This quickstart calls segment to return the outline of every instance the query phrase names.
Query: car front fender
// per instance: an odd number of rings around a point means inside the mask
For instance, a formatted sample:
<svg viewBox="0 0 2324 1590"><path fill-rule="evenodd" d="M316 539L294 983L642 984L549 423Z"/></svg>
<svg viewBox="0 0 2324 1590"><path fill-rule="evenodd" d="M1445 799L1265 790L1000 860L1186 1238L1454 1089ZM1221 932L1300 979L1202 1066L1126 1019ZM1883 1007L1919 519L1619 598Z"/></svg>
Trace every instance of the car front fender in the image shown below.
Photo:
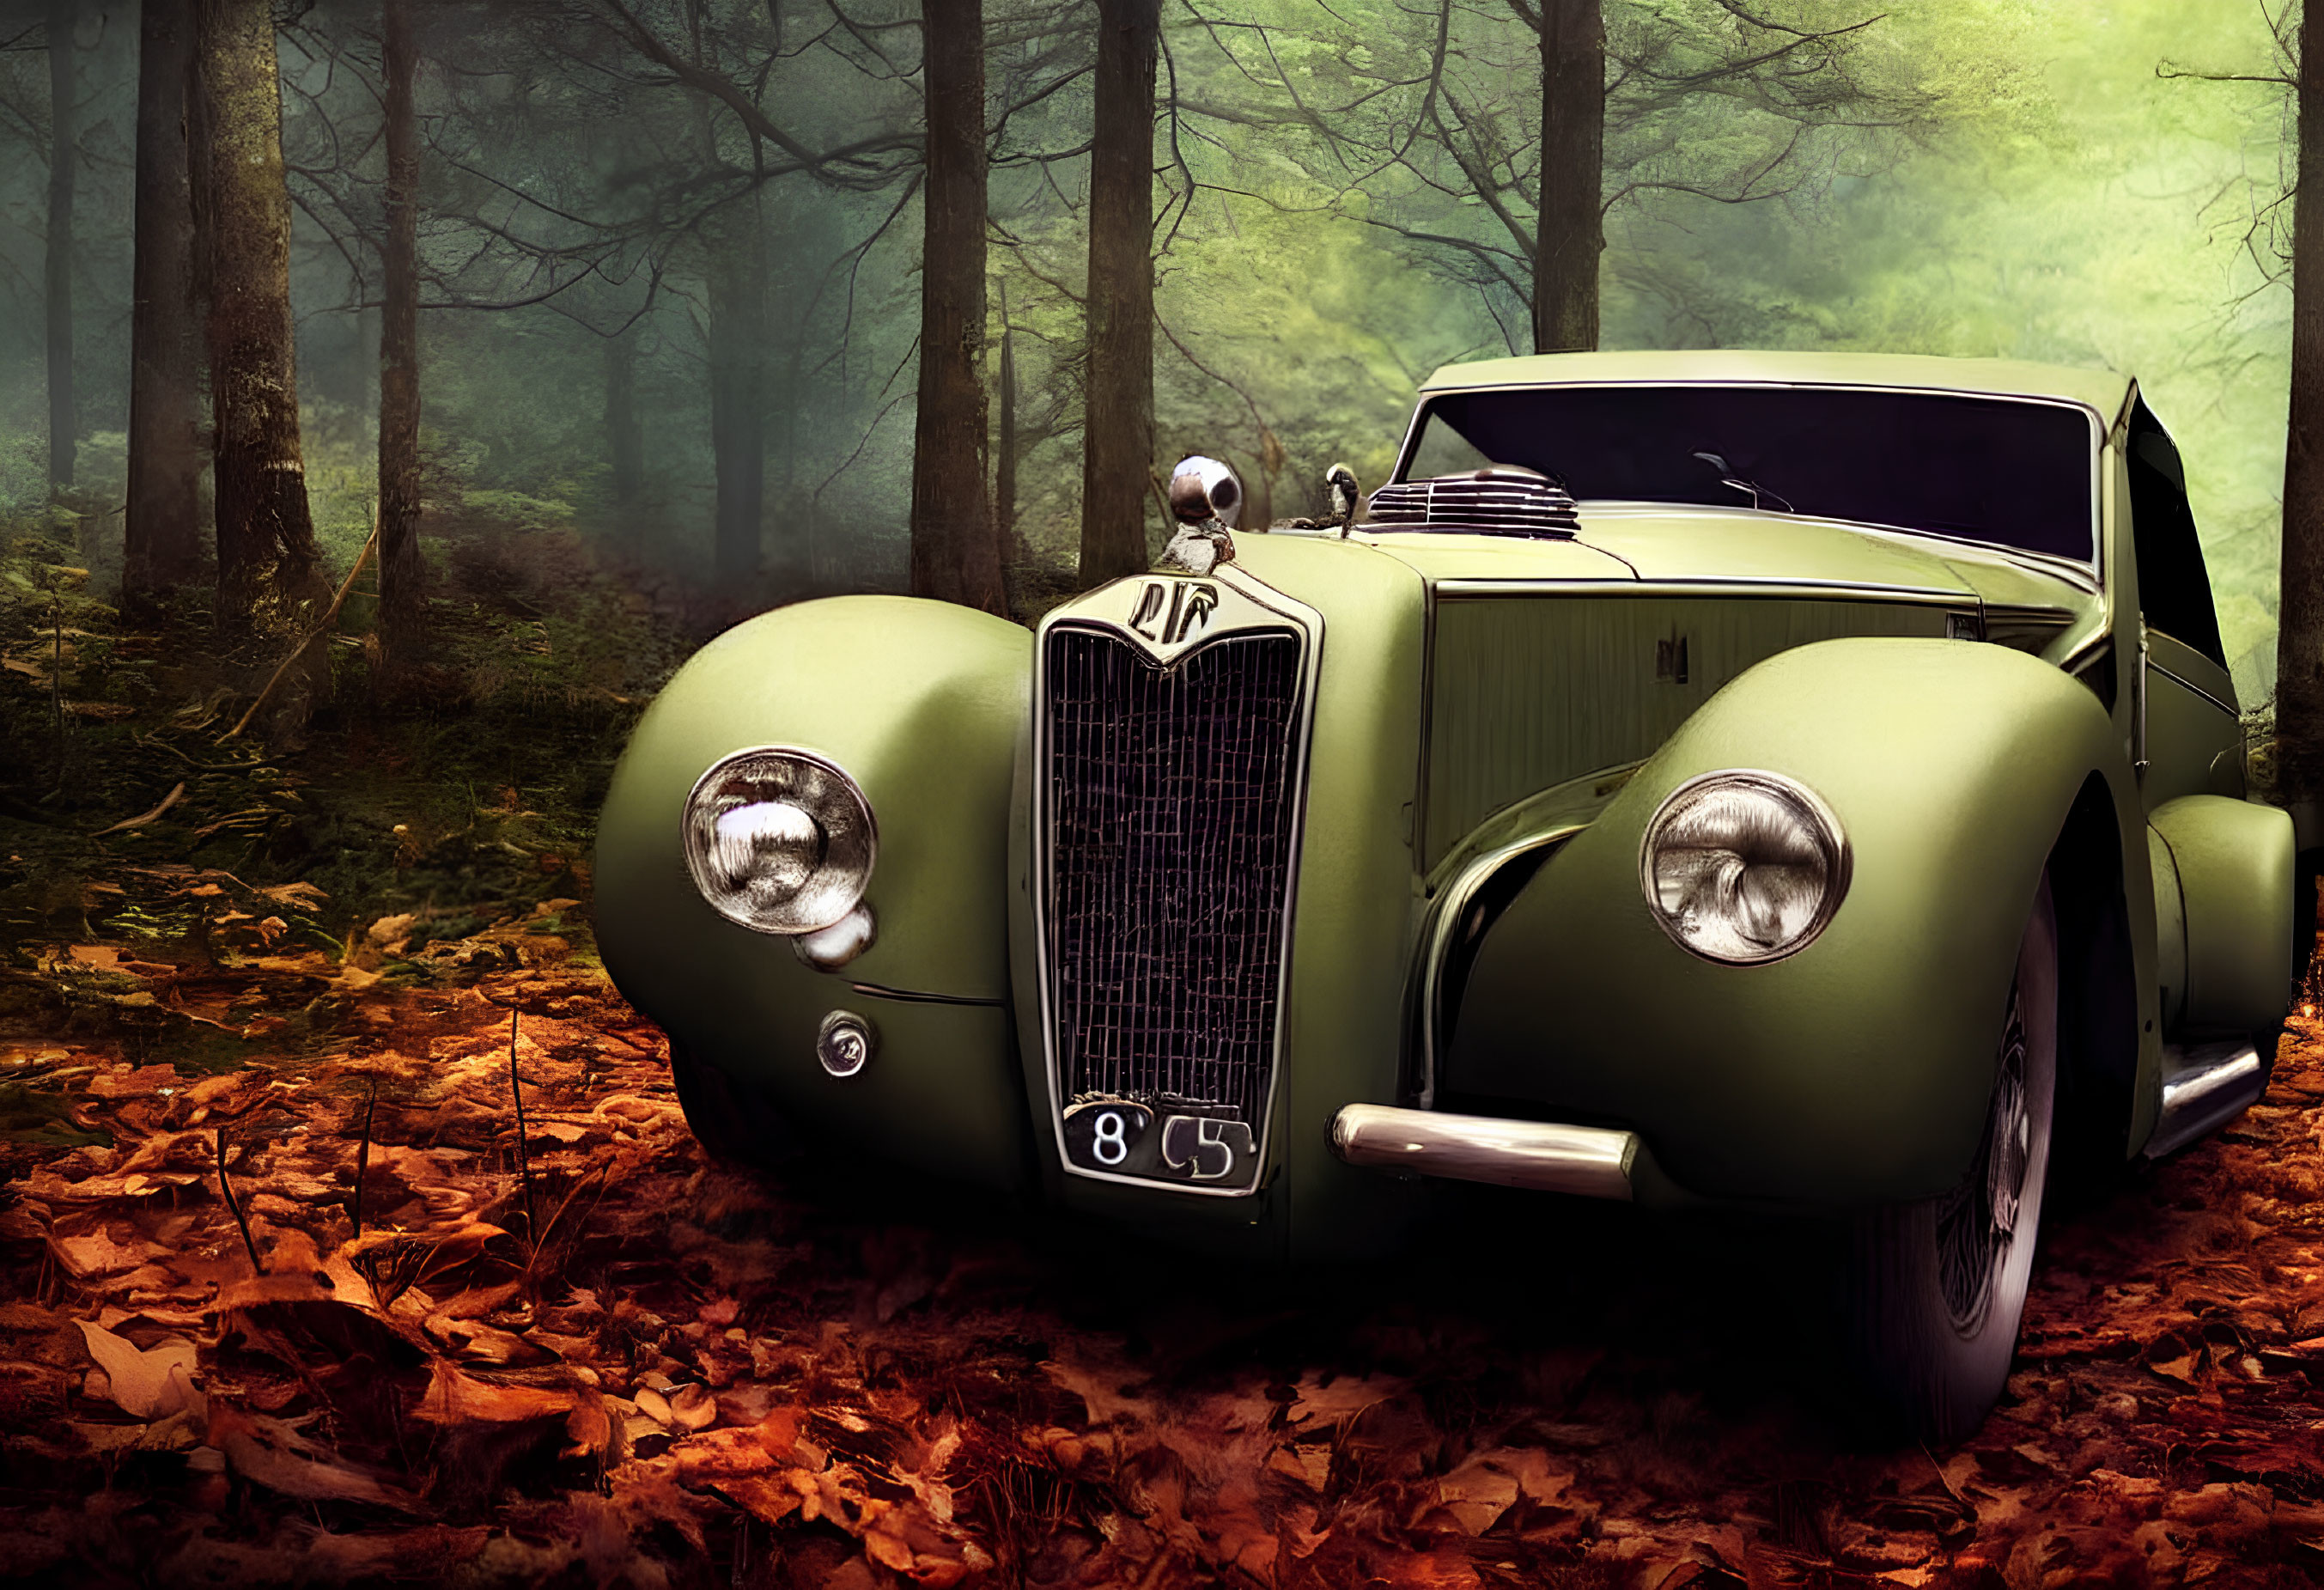
<svg viewBox="0 0 2324 1590"><path fill-rule="evenodd" d="M685 665L644 715L614 775L601 820L595 881L598 943L621 992L695 1055L762 1092L807 1135L863 1147L933 1171L999 1186L1022 1180L1024 1109L1008 1011L1007 868L1009 800L1017 740L1028 717L1031 635L1019 625L962 606L912 598L863 596L808 601L765 614L720 635ZM702 772L729 753L762 744L811 749L839 764L863 790L877 825L877 857L864 898L877 929L873 946L836 971L816 970L797 957L790 939L760 933L720 917L694 888L682 855L681 814ZM850 1077L827 1076L815 1052L825 1014L842 1008L871 1018L879 1036L872 1061Z"/></svg>
<svg viewBox="0 0 2324 1590"><path fill-rule="evenodd" d="M1831 1206L1930 1196L1958 1182L1981 1137L2016 952L2045 864L2079 795L2096 774L2112 799L2116 833L2142 834L2134 782L2107 716L2087 689L2043 662L2002 647L1912 639L1847 638L1792 649L1742 673L1687 721L1588 828L1563 846L1515 899L1480 947L1441 1077L1444 1105L1636 1128L1680 1196ZM1816 792L1838 818L1853 854L1846 897L1821 936L1786 959L1745 966L1699 959L1665 935L1645 904L1639 871L1643 833L1667 795L1692 777L1726 768L1786 774ZM2153 902L2144 854L2123 870L2143 1027L2132 1132L2142 1137L2153 1117Z"/></svg>

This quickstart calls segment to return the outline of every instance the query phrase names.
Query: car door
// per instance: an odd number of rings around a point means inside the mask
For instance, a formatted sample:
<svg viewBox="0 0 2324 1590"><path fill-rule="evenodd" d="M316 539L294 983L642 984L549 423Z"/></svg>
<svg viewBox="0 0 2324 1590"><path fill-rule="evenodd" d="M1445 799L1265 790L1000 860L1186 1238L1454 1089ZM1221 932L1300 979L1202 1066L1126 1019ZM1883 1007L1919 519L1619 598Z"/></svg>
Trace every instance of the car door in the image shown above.
<svg viewBox="0 0 2324 1590"><path fill-rule="evenodd" d="M2143 631L2139 739L2144 806L2148 812L2186 795L2206 793L2240 797L2244 793L2239 714L2226 661L2204 559L2186 495L2182 464L2174 445L2142 399L2135 402L2126 451Z"/></svg>
<svg viewBox="0 0 2324 1590"><path fill-rule="evenodd" d="M2264 1018L2254 1012L2268 999L2248 988L2251 968L2274 960L2272 913L2256 913L2248 901L2273 892L2274 879L2254 874L2269 852L2262 810L2245 804L2240 721L2178 452L2142 399L2135 406L2125 451L2142 620L2133 714L2156 899L2161 1012L2166 1034L2190 1042L2228 1022L2241 1028Z"/></svg>

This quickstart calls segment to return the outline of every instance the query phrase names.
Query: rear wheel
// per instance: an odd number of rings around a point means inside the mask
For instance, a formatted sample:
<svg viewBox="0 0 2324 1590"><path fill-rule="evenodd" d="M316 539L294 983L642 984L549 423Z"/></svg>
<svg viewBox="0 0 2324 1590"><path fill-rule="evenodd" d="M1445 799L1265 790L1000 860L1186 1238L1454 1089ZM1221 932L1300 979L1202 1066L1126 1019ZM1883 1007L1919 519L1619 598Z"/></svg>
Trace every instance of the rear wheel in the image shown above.
<svg viewBox="0 0 2324 1590"><path fill-rule="evenodd" d="M1851 1329L1859 1366L1871 1391L1922 1440L1952 1442L1973 1433L2005 1387L2030 1278L2047 1177L2056 1086L2058 981L2055 918L2046 880L2022 938L2015 977L2000 1026L1993 1089L1983 1139L1961 1182L1933 1197L1884 1206L1859 1217L1854 1237L1850 1280Z"/></svg>
<svg viewBox="0 0 2324 1590"><path fill-rule="evenodd" d="M737 1081L723 1069L696 1057L673 1040L669 1053L673 1082L690 1129L711 1158L743 1167L767 1168L779 1163L796 1152L797 1138L786 1120L761 1091Z"/></svg>

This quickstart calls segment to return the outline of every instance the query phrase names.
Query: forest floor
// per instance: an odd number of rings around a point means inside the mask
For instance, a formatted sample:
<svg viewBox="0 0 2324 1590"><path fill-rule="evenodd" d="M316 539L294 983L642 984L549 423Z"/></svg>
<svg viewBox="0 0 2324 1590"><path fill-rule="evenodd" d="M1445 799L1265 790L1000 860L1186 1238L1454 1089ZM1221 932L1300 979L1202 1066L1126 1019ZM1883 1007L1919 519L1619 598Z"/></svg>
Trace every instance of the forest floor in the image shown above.
<svg viewBox="0 0 2324 1590"><path fill-rule="evenodd" d="M485 572L450 623L472 643L465 702L428 720L327 714L298 747L245 751L221 737L230 689L191 711L171 642L69 614L35 558L5 652L14 745L66 710L69 792L43 803L49 769L1 771L0 1121L0 1576L99 1585L413 1583L462 1585L1291 1586L2313 1584L2324 1579L2324 1021L2295 1021L2266 1098L2224 1133L2049 1222L2009 1393L1973 1440L1935 1452L1869 1435L1850 1405L1821 1291L1829 1253L1801 1233L1480 1195L1443 1243L1393 1264L1273 1280L1219 1273L1019 1210L927 1205L881 1217L804 1179L706 1163L670 1090L664 1041L606 983L587 931L587 814L629 708L618 679L475 682L503 654L569 640Z"/></svg>

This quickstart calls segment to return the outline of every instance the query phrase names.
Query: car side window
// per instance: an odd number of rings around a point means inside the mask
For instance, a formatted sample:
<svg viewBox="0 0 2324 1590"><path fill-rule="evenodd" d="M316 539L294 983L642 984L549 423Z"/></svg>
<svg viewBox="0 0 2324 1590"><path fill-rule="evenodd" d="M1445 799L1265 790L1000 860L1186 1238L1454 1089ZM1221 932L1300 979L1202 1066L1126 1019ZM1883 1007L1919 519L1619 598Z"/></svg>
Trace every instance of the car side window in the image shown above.
<svg viewBox="0 0 2324 1590"><path fill-rule="evenodd" d="M2200 541L2185 492L2183 468L2176 448L2141 398L2135 406L2129 431L2126 458L2140 599L2146 624L2226 667L2224 651Z"/></svg>

